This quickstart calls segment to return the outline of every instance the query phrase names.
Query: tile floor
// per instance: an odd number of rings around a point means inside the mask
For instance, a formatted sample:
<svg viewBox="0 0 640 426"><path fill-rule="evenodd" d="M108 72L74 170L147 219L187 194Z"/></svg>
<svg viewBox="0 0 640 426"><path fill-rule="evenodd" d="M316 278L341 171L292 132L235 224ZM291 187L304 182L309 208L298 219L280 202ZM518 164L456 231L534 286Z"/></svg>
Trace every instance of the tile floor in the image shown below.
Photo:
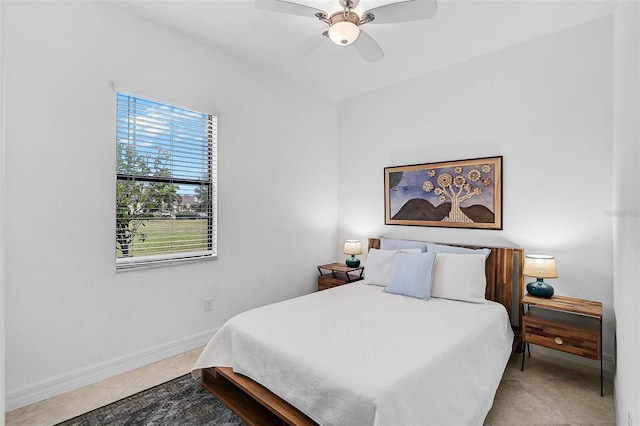
<svg viewBox="0 0 640 426"><path fill-rule="evenodd" d="M485 421L486 426L511 425L616 425L613 393L610 377L605 379L605 396L601 398L599 391L599 370L584 365L534 352L532 357L528 359L524 372L520 372L521 354L514 354L505 371L492 408ZM6 413L5 418L6 426L49 426L55 424L189 372L202 347L71 392Z"/></svg>
<svg viewBox="0 0 640 426"><path fill-rule="evenodd" d="M199 348L128 372L61 395L14 410L5 414L5 426L50 426L149 388L185 374L189 372L203 348Z"/></svg>

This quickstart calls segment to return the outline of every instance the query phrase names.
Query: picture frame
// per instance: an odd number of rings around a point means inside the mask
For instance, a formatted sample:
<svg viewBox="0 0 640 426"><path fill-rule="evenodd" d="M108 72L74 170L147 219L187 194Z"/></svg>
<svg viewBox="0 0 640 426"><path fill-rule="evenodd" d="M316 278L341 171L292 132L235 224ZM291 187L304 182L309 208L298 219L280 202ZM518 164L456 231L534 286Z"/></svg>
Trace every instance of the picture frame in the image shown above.
<svg viewBox="0 0 640 426"><path fill-rule="evenodd" d="M502 156L389 167L384 168L385 204L385 225L399 225L502 230Z"/></svg>

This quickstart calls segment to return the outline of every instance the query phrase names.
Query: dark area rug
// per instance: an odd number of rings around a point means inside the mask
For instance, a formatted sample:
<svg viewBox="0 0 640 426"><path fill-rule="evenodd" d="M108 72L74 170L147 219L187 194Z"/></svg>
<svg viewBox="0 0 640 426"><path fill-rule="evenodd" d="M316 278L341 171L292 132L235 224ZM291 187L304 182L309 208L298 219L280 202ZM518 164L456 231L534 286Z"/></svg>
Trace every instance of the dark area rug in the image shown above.
<svg viewBox="0 0 640 426"><path fill-rule="evenodd" d="M200 382L193 379L190 374L178 378L151 388L58 424L60 426L90 426L160 425L204 425L237 426L245 425L245 423L208 392L201 387Z"/></svg>

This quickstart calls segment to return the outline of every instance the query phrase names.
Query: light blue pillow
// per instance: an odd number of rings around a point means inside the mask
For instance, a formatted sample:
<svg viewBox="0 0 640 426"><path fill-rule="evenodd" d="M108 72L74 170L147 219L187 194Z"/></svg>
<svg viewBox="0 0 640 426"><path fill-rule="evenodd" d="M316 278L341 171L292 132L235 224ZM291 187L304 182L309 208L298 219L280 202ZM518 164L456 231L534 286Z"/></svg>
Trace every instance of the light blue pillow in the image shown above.
<svg viewBox="0 0 640 426"><path fill-rule="evenodd" d="M491 250L487 248L475 249L446 245L431 242L427 242L427 252L441 253L460 254L484 254L486 258L491 252Z"/></svg>
<svg viewBox="0 0 640 426"><path fill-rule="evenodd" d="M427 242L423 241L407 240L392 239L383 237L380 237L380 249L387 250L392 250L415 249L419 249L423 252L427 252Z"/></svg>
<svg viewBox="0 0 640 426"><path fill-rule="evenodd" d="M400 252L395 256L391 280L383 291L390 293L404 295L420 299L429 299L431 294L431 289L436 253L404 253Z"/></svg>

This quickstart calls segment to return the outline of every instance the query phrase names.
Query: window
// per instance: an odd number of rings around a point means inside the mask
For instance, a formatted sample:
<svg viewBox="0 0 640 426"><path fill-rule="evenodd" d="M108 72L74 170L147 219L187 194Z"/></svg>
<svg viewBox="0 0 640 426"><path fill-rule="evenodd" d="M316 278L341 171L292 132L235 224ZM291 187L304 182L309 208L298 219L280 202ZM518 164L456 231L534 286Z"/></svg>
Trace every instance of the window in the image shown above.
<svg viewBox="0 0 640 426"><path fill-rule="evenodd" d="M207 114L156 102L125 94L117 93L117 151L116 228L115 233L117 270L164 264L171 262L215 257L217 253L216 240L216 162L217 118Z"/></svg>

